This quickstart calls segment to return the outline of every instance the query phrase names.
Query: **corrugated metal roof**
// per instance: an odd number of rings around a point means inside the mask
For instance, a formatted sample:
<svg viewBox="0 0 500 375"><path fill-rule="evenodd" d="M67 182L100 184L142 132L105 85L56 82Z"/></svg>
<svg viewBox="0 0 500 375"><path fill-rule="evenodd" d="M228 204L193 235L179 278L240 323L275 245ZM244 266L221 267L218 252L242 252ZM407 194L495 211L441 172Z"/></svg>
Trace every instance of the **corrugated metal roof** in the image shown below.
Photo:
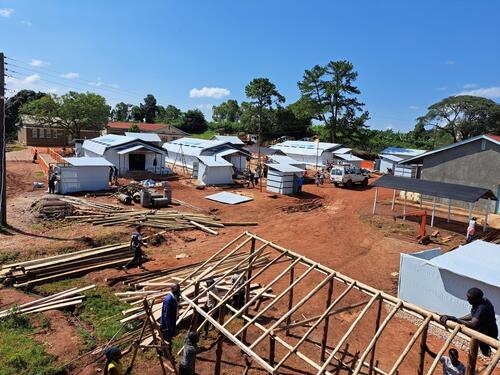
<svg viewBox="0 0 500 375"><path fill-rule="evenodd" d="M87 166L108 167L113 166L113 164L108 161L104 158L100 157L66 157L68 158L63 158L64 161L74 166Z"/></svg>
<svg viewBox="0 0 500 375"><path fill-rule="evenodd" d="M147 142L160 143L162 142L158 134L154 133L143 133L125 132L125 136L142 140Z"/></svg>
<svg viewBox="0 0 500 375"><path fill-rule="evenodd" d="M301 141L287 141L271 146L271 148L279 149L286 153L306 155L312 155L321 154L326 151L330 152L341 147L340 144L321 142Z"/></svg>
<svg viewBox="0 0 500 375"><path fill-rule="evenodd" d="M284 155L272 155L271 157L270 155L270 160L273 162L281 164L298 165L303 165L306 163L298 161L288 156Z"/></svg>
<svg viewBox="0 0 500 375"><path fill-rule="evenodd" d="M459 275L500 287L500 273L497 271L500 270L500 245L477 240L427 261L433 265Z"/></svg>
<svg viewBox="0 0 500 375"><path fill-rule="evenodd" d="M196 156L200 155L204 151L208 149L220 146L226 144L230 146L228 142L212 140L206 140L194 138L189 138L185 137L164 144L163 148L170 152L179 153L182 145L182 150L185 155Z"/></svg>
<svg viewBox="0 0 500 375"><path fill-rule="evenodd" d="M219 135L217 135L213 137L212 140L216 140L221 141L228 142L232 144L239 145L244 145L244 142L239 139L239 137L235 136Z"/></svg>
<svg viewBox="0 0 500 375"><path fill-rule="evenodd" d="M299 168L292 165L287 164L271 163L269 163L265 164L267 165L269 169L274 169L284 173L295 173L304 172L304 170Z"/></svg>
<svg viewBox="0 0 500 375"><path fill-rule="evenodd" d="M221 203L230 204L237 204L253 200L253 198L248 197L228 192L222 192L214 194L204 197L207 199L213 200Z"/></svg>
<svg viewBox="0 0 500 375"><path fill-rule="evenodd" d="M88 140L85 140L82 146L85 149L96 153L100 155L103 155L107 148L117 146L134 140L137 138L133 138L120 135L109 134Z"/></svg>
<svg viewBox="0 0 500 375"><path fill-rule="evenodd" d="M405 159L402 158L397 156L392 155L380 154L379 154L379 158L381 158L396 162L398 162Z"/></svg>
<svg viewBox="0 0 500 375"><path fill-rule="evenodd" d="M210 167L232 167L232 164L226 160L221 157L207 156L197 156L198 159L204 164Z"/></svg>
<svg viewBox="0 0 500 375"><path fill-rule="evenodd" d="M411 157L416 156L422 154L426 152L426 150L411 149L395 147L388 147L386 148L379 153L384 154L389 154L404 155L408 157Z"/></svg>

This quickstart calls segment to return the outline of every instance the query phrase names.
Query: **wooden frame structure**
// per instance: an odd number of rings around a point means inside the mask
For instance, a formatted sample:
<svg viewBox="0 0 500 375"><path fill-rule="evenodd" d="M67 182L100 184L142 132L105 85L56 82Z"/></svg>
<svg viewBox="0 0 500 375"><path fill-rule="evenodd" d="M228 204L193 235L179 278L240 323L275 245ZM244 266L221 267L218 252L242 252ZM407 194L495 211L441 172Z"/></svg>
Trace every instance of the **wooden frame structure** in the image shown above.
<svg viewBox="0 0 500 375"><path fill-rule="evenodd" d="M247 374L251 362L268 373L277 374L281 372L304 374L383 374L414 373L432 375L439 363L439 359L458 335L468 342L469 348L466 375L475 374L479 341L493 347L493 358L482 374L488 375L492 374L500 357L500 342L466 327L450 321L446 327L439 322L439 315L399 299L346 276L314 261L249 232L244 232L210 257L187 276L179 282L184 289L195 287L196 293L190 297L183 295L183 299L193 312L192 328L200 330L207 323L219 332L216 354L214 374L220 375L224 340L243 352L247 364L242 374ZM388 328L395 319L396 314L406 313L419 323L405 346L393 348L393 358L377 360L376 350L384 335L386 341L402 333ZM432 324L450 333L430 366L425 362L425 350L428 331ZM247 254L238 264L215 277L215 283L208 287L203 281L213 267L213 260L217 266L236 253ZM259 295L249 298L249 285L257 280L265 286L260 294L272 287L274 296L263 305L257 303ZM222 295L217 288L218 283L237 272L238 280ZM252 267L252 263L264 250L271 251L270 261L258 269ZM219 302L210 310L202 308L197 301L209 294ZM243 290L246 297L244 305L235 308L231 302L233 296ZM345 312L355 319L337 319L337 325L330 324L332 319ZM412 364L404 363L415 346ZM350 353L347 348L354 348L355 354ZM301 332L297 335L293 334L294 329ZM308 318L304 314L317 314ZM407 320L399 320L408 324Z"/></svg>

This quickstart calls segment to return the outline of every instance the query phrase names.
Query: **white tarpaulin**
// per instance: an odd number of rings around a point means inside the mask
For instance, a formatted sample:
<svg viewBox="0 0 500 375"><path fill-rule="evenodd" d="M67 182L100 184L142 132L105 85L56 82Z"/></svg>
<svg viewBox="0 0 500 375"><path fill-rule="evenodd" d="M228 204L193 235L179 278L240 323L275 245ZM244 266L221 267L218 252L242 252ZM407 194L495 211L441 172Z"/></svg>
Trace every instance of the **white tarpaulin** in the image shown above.
<svg viewBox="0 0 500 375"><path fill-rule="evenodd" d="M226 204L237 204L247 202L253 200L253 198L248 197L228 192L222 192L214 194L204 197L207 199L215 201Z"/></svg>

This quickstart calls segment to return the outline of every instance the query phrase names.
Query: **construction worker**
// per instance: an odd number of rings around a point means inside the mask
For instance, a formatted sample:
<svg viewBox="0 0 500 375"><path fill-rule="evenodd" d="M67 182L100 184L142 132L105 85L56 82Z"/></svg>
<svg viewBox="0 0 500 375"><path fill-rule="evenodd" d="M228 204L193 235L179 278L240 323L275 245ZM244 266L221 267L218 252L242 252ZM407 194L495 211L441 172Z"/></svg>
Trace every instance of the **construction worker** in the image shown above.
<svg viewBox="0 0 500 375"><path fill-rule="evenodd" d="M243 275L242 277L240 273L236 273L231 276L231 284L235 285L235 289L236 289L235 293L232 298L231 305L234 308L239 310L245 303L245 289L241 287L245 283L246 279L247 278Z"/></svg>
<svg viewBox="0 0 500 375"><path fill-rule="evenodd" d="M125 371L123 371L123 367L120 361L122 357L128 354L132 349L134 347L138 345L140 341L135 340L126 350L122 351L118 348L113 346L108 347L104 352L106 359L106 363L104 369L104 375L126 375L130 374L132 369L130 367Z"/></svg>
<svg viewBox="0 0 500 375"><path fill-rule="evenodd" d="M467 227L466 242L468 243L472 242L473 239L476 231L476 223L477 219L478 218L474 217L469 221L468 229Z"/></svg>
<svg viewBox="0 0 500 375"><path fill-rule="evenodd" d="M55 186L57 179L57 174L58 173L54 172L50 175L48 184L49 186L49 194L54 194L55 192Z"/></svg>
<svg viewBox="0 0 500 375"><path fill-rule="evenodd" d="M206 287L207 289L211 287L207 297L207 301L205 305L205 310L207 313L211 310L217 305L218 301L214 296L214 295L219 296L220 292L219 288L217 288L217 286L210 287L214 284L215 284L215 280L211 277L206 280ZM208 336L208 333L211 328L211 325L208 321L205 325L204 329L205 333L205 337ZM214 319L218 319L217 317ZM216 310L219 311L221 310Z"/></svg>
<svg viewBox="0 0 500 375"><path fill-rule="evenodd" d="M163 338L166 341L170 344L173 338L177 335L176 328L176 323L178 312L178 307L180 300L181 294L181 290L179 284L173 284L171 287L169 292L163 300L162 311L160 319L160 331Z"/></svg>
<svg viewBox="0 0 500 375"><path fill-rule="evenodd" d="M468 302L472 306L470 314L460 318L446 315L441 316L440 320L443 325L449 320L462 324L496 340L498 336L498 328L496 322L495 312L492 303L485 297L481 289L475 287L468 290L466 297ZM489 356L491 352L491 348L487 344L480 342L479 345L481 351L485 356Z"/></svg>
<svg viewBox="0 0 500 375"><path fill-rule="evenodd" d="M37 149L35 149L33 154L32 163L37 163L38 156L38 152Z"/></svg>
<svg viewBox="0 0 500 375"><path fill-rule="evenodd" d="M189 331L185 337L184 346L179 366L179 375L195 375L195 370L196 354L209 350L218 342L215 339L209 347L199 347L198 345L199 337L196 331Z"/></svg>
<svg viewBox="0 0 500 375"><path fill-rule="evenodd" d="M131 252L133 253L133 259L122 268L126 270L136 264L140 269L144 268L142 264L142 258L143 254L142 250L142 246L147 247L142 238L141 227L137 225L136 231L132 233L130 245Z"/></svg>
<svg viewBox="0 0 500 375"><path fill-rule="evenodd" d="M462 362L460 362L459 358L459 354L457 350L453 348L448 350L449 356L441 356L439 360L443 367L443 375L465 375L465 367ZM426 344L425 345L424 350L433 358L436 358L437 355L428 348Z"/></svg>

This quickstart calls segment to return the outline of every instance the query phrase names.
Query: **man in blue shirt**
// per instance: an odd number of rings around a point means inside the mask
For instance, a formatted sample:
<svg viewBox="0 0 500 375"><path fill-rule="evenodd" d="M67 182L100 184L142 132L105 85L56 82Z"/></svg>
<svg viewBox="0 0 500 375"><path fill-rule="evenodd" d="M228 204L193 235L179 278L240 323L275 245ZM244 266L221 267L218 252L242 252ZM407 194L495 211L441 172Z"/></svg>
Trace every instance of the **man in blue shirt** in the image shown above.
<svg viewBox="0 0 500 375"><path fill-rule="evenodd" d="M172 338L176 336L176 323L178 312L178 306L180 299L181 292L179 284L175 284L171 286L170 291L163 300L162 311L160 319L160 329L163 339L169 343L171 343Z"/></svg>

